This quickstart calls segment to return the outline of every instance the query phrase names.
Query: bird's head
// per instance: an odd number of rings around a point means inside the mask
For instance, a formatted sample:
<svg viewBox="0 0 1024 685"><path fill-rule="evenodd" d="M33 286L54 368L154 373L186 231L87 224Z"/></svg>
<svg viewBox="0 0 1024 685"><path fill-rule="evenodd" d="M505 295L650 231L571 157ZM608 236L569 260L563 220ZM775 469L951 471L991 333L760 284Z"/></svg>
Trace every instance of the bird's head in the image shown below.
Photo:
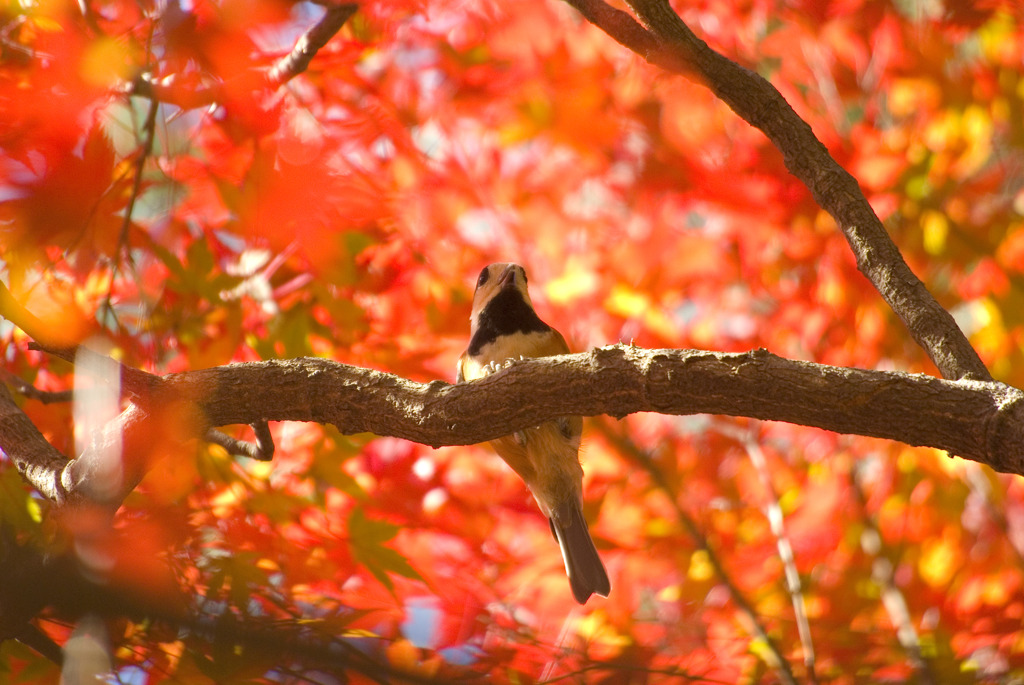
<svg viewBox="0 0 1024 685"><path fill-rule="evenodd" d="M471 319L476 322L480 313L488 303L500 293L512 291L517 292L524 302L532 309L532 303L528 291L528 281L526 273L522 266L512 263L493 263L483 268L478 278L474 296Z"/></svg>

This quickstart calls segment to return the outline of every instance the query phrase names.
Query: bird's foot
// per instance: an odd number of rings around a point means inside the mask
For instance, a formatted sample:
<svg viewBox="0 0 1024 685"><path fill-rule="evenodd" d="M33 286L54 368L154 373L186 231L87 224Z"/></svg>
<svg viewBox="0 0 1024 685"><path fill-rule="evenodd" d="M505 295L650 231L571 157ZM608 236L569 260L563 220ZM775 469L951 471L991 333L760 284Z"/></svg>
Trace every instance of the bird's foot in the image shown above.
<svg viewBox="0 0 1024 685"><path fill-rule="evenodd" d="M511 366L518 361L525 359L521 354L518 358L508 358L502 361L492 361L490 362L482 368L482 375L485 376L493 374Z"/></svg>

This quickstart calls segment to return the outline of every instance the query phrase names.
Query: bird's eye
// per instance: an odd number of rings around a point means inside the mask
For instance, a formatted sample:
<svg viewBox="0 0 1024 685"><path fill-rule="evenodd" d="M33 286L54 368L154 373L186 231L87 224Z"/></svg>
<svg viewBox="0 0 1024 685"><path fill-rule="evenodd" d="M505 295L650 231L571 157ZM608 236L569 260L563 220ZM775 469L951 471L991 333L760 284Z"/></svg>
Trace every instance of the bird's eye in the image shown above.
<svg viewBox="0 0 1024 685"><path fill-rule="evenodd" d="M478 278L476 287L478 288L485 284L489 277L489 268L485 267L481 272Z"/></svg>

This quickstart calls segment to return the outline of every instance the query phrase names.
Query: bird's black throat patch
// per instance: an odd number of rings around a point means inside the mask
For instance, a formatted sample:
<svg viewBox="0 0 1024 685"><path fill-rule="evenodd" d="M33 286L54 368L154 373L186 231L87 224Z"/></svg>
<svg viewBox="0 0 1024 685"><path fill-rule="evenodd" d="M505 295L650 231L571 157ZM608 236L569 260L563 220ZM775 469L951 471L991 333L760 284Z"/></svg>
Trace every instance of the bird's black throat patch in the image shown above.
<svg viewBox="0 0 1024 685"><path fill-rule="evenodd" d="M502 290L488 302L479 315L477 329L470 342L468 351L471 356L479 354L483 347L496 340L500 336L518 333L543 332L550 330L550 326L543 322L532 308L524 300L520 292L514 288L507 288Z"/></svg>

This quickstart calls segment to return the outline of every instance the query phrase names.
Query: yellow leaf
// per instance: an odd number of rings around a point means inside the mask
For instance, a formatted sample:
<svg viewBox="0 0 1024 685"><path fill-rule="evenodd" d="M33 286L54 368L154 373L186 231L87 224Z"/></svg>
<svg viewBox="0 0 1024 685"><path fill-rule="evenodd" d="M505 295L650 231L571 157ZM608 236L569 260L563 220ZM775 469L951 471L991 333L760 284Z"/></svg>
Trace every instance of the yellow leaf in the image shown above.
<svg viewBox="0 0 1024 685"><path fill-rule="evenodd" d="M896 117L910 116L923 110L927 111L936 107L941 103L941 92L938 86L934 81L927 79L903 78L895 81L889 90L888 97L888 109Z"/></svg>
<svg viewBox="0 0 1024 685"><path fill-rule="evenodd" d="M441 658L437 655L423 660L420 650L410 641L406 639L398 639L387 648L387 655L391 665L400 671L412 674L433 677L441 667Z"/></svg>
<svg viewBox="0 0 1024 685"><path fill-rule="evenodd" d="M63 28L59 22L54 18L38 14L32 18L32 26L37 30L41 32L52 33L58 33L63 31Z"/></svg>
<svg viewBox="0 0 1024 685"><path fill-rule="evenodd" d="M364 629L351 629L342 631L341 635L344 637L353 638L381 638L380 634L375 632Z"/></svg>
<svg viewBox="0 0 1024 685"><path fill-rule="evenodd" d="M130 74L133 67L125 45L113 38L100 38L92 43L85 52L80 68L84 80L91 84L102 87L109 87L126 79Z"/></svg>
<svg viewBox="0 0 1024 685"><path fill-rule="evenodd" d="M570 257L566 266L566 270L560 277L549 282L546 287L546 293L550 302L558 306L563 306L592 293L598 288L598 279L593 269L589 268L576 257Z"/></svg>
<svg viewBox="0 0 1024 685"><path fill-rule="evenodd" d="M922 554L918 562L920 576L930 586L940 588L946 587L959 566L959 535L955 529L947 528L942 537L925 541L922 546Z"/></svg>
<svg viewBox="0 0 1024 685"><path fill-rule="evenodd" d="M31 497L26 500L26 508L31 519L36 523L40 523L42 519L42 510L37 500Z"/></svg>
<svg viewBox="0 0 1024 685"><path fill-rule="evenodd" d="M391 665L403 671L410 672L414 672L420 658L420 653L418 648L406 639L398 639L387 648L387 653L389 661Z"/></svg>
<svg viewBox="0 0 1024 685"><path fill-rule="evenodd" d="M231 514L232 510L245 500L247 494L245 486L237 482L225 488L219 493L211 497L210 502L210 508L214 515L220 518L226 518Z"/></svg>
<svg viewBox="0 0 1024 685"><path fill-rule="evenodd" d="M994 607L1004 606L1011 600L1011 596L1020 584L1019 573L1018 569L1006 569L1004 572L992 575L986 578L983 584L982 596L985 603Z"/></svg>
<svg viewBox="0 0 1024 685"><path fill-rule="evenodd" d="M976 173L986 164L991 155L991 144L993 124L988 109L975 105L969 107L964 111L961 121L961 136L964 142L965 151L960 155L955 168L957 175L966 176Z"/></svg>
<svg viewBox="0 0 1024 685"><path fill-rule="evenodd" d="M687 576L692 580L697 581L706 581L712 578L714 574L714 570L709 560L708 553L704 550L697 550L692 554Z"/></svg>
<svg viewBox="0 0 1024 685"><path fill-rule="evenodd" d="M923 245L928 254L933 255L940 255L945 247L949 229L948 222L944 214L933 210L929 210L923 213L921 221L923 236Z"/></svg>
<svg viewBox="0 0 1024 685"><path fill-rule="evenodd" d="M674 584L664 588L656 594L657 599L662 602L669 602L671 603L678 602L682 596L681 586L678 584Z"/></svg>
<svg viewBox="0 0 1024 685"><path fill-rule="evenodd" d="M649 299L643 294L621 284L616 284L604 304L606 310L610 313L625 317L634 317L643 313L650 305Z"/></svg>

